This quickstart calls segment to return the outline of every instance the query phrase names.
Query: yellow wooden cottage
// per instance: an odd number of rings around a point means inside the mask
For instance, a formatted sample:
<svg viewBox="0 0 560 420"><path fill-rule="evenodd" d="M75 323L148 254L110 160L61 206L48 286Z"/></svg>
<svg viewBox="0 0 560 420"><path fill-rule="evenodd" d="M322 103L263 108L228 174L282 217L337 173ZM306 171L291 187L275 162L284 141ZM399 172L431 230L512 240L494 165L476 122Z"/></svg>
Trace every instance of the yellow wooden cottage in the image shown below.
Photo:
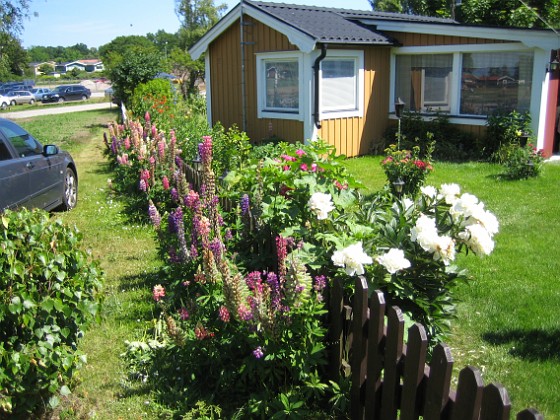
<svg viewBox="0 0 560 420"><path fill-rule="evenodd" d="M550 71L549 67L560 41L555 31L473 26L462 25L453 20L421 16L243 0L225 16L189 50L194 59L205 56L208 117L211 124L220 122L227 127L236 124L256 142L274 136L290 141L308 141L320 138L335 146L338 152L350 156L363 155L380 145L385 130L395 117L393 104L400 99L408 110L420 112L428 117L436 111L447 113L452 123L476 134L483 134L487 116L497 109L531 112L534 132L538 135L539 147L551 152L558 95L558 71Z"/></svg>

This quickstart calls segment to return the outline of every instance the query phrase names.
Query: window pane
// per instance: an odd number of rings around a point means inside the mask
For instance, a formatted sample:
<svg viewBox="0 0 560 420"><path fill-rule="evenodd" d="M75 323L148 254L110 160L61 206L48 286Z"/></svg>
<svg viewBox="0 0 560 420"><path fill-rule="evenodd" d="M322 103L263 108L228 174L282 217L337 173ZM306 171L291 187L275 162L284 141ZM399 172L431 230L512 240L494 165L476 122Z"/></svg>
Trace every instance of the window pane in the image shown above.
<svg viewBox="0 0 560 420"><path fill-rule="evenodd" d="M0 129L12 144L20 157L23 157L40 154L42 153L42 148L32 136L17 125L9 121L1 121Z"/></svg>
<svg viewBox="0 0 560 420"><path fill-rule="evenodd" d="M449 111L450 107L450 77L452 70L452 65L453 59L452 54L435 54L433 55L400 55L396 57L396 65L397 69L395 98L399 98L406 103L405 108L411 111L436 111L438 110Z"/></svg>
<svg viewBox="0 0 560 420"><path fill-rule="evenodd" d="M522 112L528 111L530 107L533 61L533 54L529 52L495 52L491 53L477 53L463 54L460 114L487 115L497 111L509 112L515 110Z"/></svg>
<svg viewBox="0 0 560 420"><path fill-rule="evenodd" d="M322 70L321 102L323 111L333 111L354 110L358 108L357 99L357 86L356 63L355 59L326 59L321 62Z"/></svg>
<svg viewBox="0 0 560 420"><path fill-rule="evenodd" d="M299 68L298 61L273 61L268 60L264 61L266 81L266 106L267 110L276 110L297 112L299 108Z"/></svg>

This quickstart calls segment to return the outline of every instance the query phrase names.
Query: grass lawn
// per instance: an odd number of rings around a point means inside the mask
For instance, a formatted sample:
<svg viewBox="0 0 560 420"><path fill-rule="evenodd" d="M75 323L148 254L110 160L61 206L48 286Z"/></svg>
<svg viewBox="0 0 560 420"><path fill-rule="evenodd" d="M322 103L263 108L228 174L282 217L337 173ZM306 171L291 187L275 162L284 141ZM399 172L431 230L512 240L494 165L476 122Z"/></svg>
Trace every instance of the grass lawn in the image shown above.
<svg viewBox="0 0 560 420"><path fill-rule="evenodd" d="M515 413L529 406L535 407L549 419L560 418L560 281L560 163L546 164L540 178L518 181L499 180L500 166L483 163L454 164L436 163L434 172L428 178L428 184L438 186L444 183L458 183L464 192L472 193L485 203L487 208L496 214L500 222L500 232L496 237L496 249L490 256L481 259L473 255L462 256L458 262L459 266L468 268L471 278L468 283L459 287L456 294L460 301L457 318L453 324L453 333L447 342L452 348L457 372L466 365L476 366L482 371L485 383L499 382L507 388ZM381 157L364 157L347 161L347 167L373 192L386 182L380 166Z"/></svg>
<svg viewBox="0 0 560 420"><path fill-rule="evenodd" d="M434 172L427 181L434 185L453 182L461 184L463 191L477 195L497 216L501 224L494 253L482 259L472 255L460 258L459 265L468 268L472 277L468 283L457 288L457 295L461 301L449 343L453 350L457 371L468 364L481 368L486 383L498 382L507 387L515 413L530 405L536 407L549 419L560 418L560 289L560 251L560 164L547 164L540 178L515 182L499 180L500 167L482 163L456 164L436 163ZM151 391L140 384L127 381L123 364L118 355L126 349L123 341L139 339L150 329L153 316L150 289L157 281L158 260L156 256L154 236L150 227L133 225L127 222L122 205L109 191L106 180L113 176L102 152L102 133L107 122L115 118L114 111L107 110L49 116L18 121L45 143L59 144L71 152L77 163L80 183L78 208L55 216L77 225L84 235L86 245L101 262L106 275L104 319L102 323L91 328L79 346L87 353L89 363L76 380L74 391L55 414L60 419L92 418L100 419L161 418L166 410L153 401ZM347 160L349 170L373 192L386 182L380 166L381 157L365 157Z"/></svg>

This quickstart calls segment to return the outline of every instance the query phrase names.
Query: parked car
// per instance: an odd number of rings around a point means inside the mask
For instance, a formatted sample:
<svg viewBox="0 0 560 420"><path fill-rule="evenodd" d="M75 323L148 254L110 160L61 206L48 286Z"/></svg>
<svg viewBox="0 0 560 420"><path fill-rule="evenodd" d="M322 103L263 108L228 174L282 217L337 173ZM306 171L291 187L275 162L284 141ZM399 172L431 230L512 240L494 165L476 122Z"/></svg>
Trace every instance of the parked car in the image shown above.
<svg viewBox="0 0 560 420"><path fill-rule="evenodd" d="M91 95L91 90L81 85L62 85L58 86L50 92L43 95L42 102L63 102L71 100L85 100L89 99Z"/></svg>
<svg viewBox="0 0 560 420"><path fill-rule="evenodd" d="M26 90L15 90L6 94L6 96L9 100L9 104L13 106L17 104L35 104L35 98L31 92Z"/></svg>
<svg viewBox="0 0 560 420"><path fill-rule="evenodd" d="M43 97L44 94L51 92L51 89L49 88L34 88L30 90L30 91L33 95L36 101L41 101Z"/></svg>
<svg viewBox="0 0 560 420"><path fill-rule="evenodd" d="M9 99L3 95L0 94L0 109L4 110L5 109L9 106Z"/></svg>
<svg viewBox="0 0 560 420"><path fill-rule="evenodd" d="M65 210L73 209L77 204L78 182L76 167L70 154L51 144L44 146L29 133L12 121L0 118L0 213L6 209L16 209L22 207L50 210L58 208Z"/></svg>

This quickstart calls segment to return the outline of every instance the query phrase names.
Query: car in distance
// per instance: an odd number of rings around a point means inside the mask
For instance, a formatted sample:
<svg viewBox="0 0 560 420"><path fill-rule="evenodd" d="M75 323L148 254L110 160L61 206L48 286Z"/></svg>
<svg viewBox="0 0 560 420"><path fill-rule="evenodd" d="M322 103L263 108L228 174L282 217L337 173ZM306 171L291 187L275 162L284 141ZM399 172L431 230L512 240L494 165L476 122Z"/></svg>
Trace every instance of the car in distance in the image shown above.
<svg viewBox="0 0 560 420"><path fill-rule="evenodd" d="M0 94L0 109L4 110L5 109L8 107L10 102L8 98L3 95Z"/></svg>
<svg viewBox="0 0 560 420"><path fill-rule="evenodd" d="M76 167L70 154L51 144L44 146L30 134L17 124L9 120L0 118L0 213L6 209L15 209L23 207L32 208L39 208L49 211L55 209L70 210L76 206L78 191L78 181Z"/></svg>
<svg viewBox="0 0 560 420"><path fill-rule="evenodd" d="M23 104L35 104L35 98L31 92L26 90L14 90L6 94L10 105Z"/></svg>
<svg viewBox="0 0 560 420"><path fill-rule="evenodd" d="M91 95L91 90L81 85L62 85L58 86L50 92L43 95L42 102L46 103L51 102L57 102L61 103L66 101L75 100L85 100L89 99Z"/></svg>
<svg viewBox="0 0 560 420"><path fill-rule="evenodd" d="M44 94L51 92L51 89L49 88L34 88L30 90L30 91L33 95L36 101L41 101L43 97Z"/></svg>

